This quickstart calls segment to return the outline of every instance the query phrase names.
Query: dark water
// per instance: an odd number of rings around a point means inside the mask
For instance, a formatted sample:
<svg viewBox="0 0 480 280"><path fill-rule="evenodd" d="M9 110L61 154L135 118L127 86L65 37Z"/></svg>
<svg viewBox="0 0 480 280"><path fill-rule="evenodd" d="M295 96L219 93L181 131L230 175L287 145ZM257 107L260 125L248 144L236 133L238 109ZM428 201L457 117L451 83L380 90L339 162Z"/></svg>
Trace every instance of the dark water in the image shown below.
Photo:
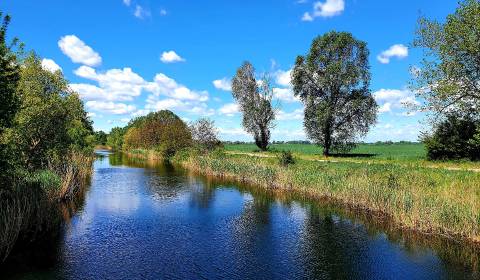
<svg viewBox="0 0 480 280"><path fill-rule="evenodd" d="M3 274L9 278L20 279L470 279L477 277L471 264L476 256L456 247L432 246L387 234L382 230L351 217L347 217L330 207L286 199L281 201L268 194L256 193L244 187L193 175L184 170L170 166L128 159L121 155L106 155L95 162L95 172L83 205L67 224L64 236L59 246L57 259L53 265L24 272Z"/></svg>

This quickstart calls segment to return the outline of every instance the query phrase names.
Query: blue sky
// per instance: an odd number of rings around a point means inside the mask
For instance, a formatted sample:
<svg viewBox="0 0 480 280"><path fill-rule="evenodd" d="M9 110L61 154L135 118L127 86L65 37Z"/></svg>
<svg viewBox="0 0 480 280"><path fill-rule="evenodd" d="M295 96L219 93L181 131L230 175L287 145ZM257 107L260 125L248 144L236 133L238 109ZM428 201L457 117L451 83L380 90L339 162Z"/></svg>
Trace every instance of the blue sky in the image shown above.
<svg viewBox="0 0 480 280"><path fill-rule="evenodd" d="M146 0L64 1L5 0L0 3L0 9L13 17L8 35L20 37L28 49L34 49L44 60L44 66L49 69L60 69L82 98L97 130L109 131L113 126L123 126L133 117L161 109L170 109L189 122L206 115L214 120L223 140L252 140L241 128L241 116L231 96L229 81L244 60L250 60L260 74L269 72L274 82L276 98L281 105L273 135L274 140L306 139L302 124L304 106L294 98L290 89L288 75L297 55L306 54L313 38L331 30L351 32L356 38L366 41L370 50L370 60L372 76L371 90L380 106L378 122L363 141L392 140L417 140L420 130L426 129L423 114L407 111L401 104L420 102L407 87L411 79L410 68L420 66L422 50L410 49L417 19L421 14L441 21L458 6L455 0L429 1L327 0L316 1L300 0L191 1L186 0L150 1Z"/></svg>

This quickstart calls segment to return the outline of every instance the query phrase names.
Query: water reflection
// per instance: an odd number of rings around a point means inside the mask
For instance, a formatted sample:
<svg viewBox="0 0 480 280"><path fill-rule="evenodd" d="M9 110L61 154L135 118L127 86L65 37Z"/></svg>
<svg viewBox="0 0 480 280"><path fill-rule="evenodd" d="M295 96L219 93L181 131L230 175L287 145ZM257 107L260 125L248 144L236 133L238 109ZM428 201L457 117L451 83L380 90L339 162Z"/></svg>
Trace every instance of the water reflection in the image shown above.
<svg viewBox="0 0 480 280"><path fill-rule="evenodd" d="M95 164L91 187L86 193L84 203L65 215L72 217L62 238L56 262L48 268L16 274L13 278L114 279L361 279L476 279L477 275L478 251L443 240L437 242L418 238L414 235L390 229L387 223L374 223L368 215L362 215L327 204L311 203L289 195L278 196L251 186L196 175L175 166L103 152Z"/></svg>

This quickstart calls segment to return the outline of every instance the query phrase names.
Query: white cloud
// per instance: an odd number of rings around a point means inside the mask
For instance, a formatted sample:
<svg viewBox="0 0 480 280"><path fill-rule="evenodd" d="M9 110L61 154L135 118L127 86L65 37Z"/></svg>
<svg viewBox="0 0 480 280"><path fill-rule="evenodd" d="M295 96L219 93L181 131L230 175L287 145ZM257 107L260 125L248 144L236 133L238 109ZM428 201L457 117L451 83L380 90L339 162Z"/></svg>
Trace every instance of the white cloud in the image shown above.
<svg viewBox="0 0 480 280"><path fill-rule="evenodd" d="M221 90L227 91L231 91L231 81L227 78L221 78L223 79L214 80L213 83L214 87Z"/></svg>
<svg viewBox="0 0 480 280"><path fill-rule="evenodd" d="M400 90L396 89L381 89L373 93L374 98L380 106L379 109L379 113L391 112L395 109L404 109L409 106L414 105L420 105L420 102L415 98L415 94L411 91L407 89ZM398 115L407 116L407 114L401 113ZM413 114L408 114L408 116L413 116Z"/></svg>
<svg viewBox="0 0 480 280"><path fill-rule="evenodd" d="M143 18L149 17L151 16L151 12L143 7L139 5L136 5L134 13L134 16L140 19L145 19Z"/></svg>
<svg viewBox="0 0 480 280"><path fill-rule="evenodd" d="M161 9L160 11L160 15L163 16L167 15L167 11L165 9Z"/></svg>
<svg viewBox="0 0 480 280"><path fill-rule="evenodd" d="M302 120L304 117L304 109L302 108L298 108L300 109L295 109L294 111L287 113L281 110L277 112L276 119L279 120Z"/></svg>
<svg viewBox="0 0 480 280"><path fill-rule="evenodd" d="M304 21L308 21L310 22L314 20L314 19L310 14L309 12L305 12L302 17L301 20Z"/></svg>
<svg viewBox="0 0 480 280"><path fill-rule="evenodd" d="M153 93L153 95L157 97L161 95L174 99L187 100L199 102L204 102L209 99L208 92L204 91L193 91L182 85L177 83L175 80L169 77L162 73L158 73L155 77L153 82L148 83L145 88L149 92Z"/></svg>
<svg viewBox="0 0 480 280"><path fill-rule="evenodd" d="M291 75L292 69L286 71L280 70L278 70L275 74L275 80L278 85L286 87L290 87L291 85Z"/></svg>
<svg viewBox="0 0 480 280"><path fill-rule="evenodd" d="M391 103L387 103L389 102L385 103L379 107L378 112L381 113L390 112L391 110Z"/></svg>
<svg viewBox="0 0 480 280"><path fill-rule="evenodd" d="M150 113L151 111L147 109L140 109L136 111L131 114L131 116L135 118L136 117L144 116Z"/></svg>
<svg viewBox="0 0 480 280"><path fill-rule="evenodd" d="M139 96L147 83L141 76L133 72L131 68L117 69L111 69L103 73L97 73L95 69L87 66L82 66L77 69L74 72L77 76L97 82L99 87L88 84L71 84L71 88L78 92L84 100L96 100L119 101L129 101L134 99L132 98Z"/></svg>
<svg viewBox="0 0 480 280"><path fill-rule="evenodd" d="M133 105L129 105L122 103L107 102L101 101L87 101L86 103L86 107L90 109L95 111L113 114L119 115L123 114L127 114L132 112L136 110L136 107Z"/></svg>
<svg viewBox="0 0 480 280"><path fill-rule="evenodd" d="M226 136L226 135L235 136L249 136L249 135L244 129L239 127L237 128L225 128L219 127L218 130L219 134Z"/></svg>
<svg viewBox="0 0 480 280"><path fill-rule="evenodd" d="M102 60L99 54L77 37L74 35L66 35L59 40L58 45L63 53L69 57L74 63L79 63L84 64L90 66L97 66L101 64Z"/></svg>
<svg viewBox="0 0 480 280"><path fill-rule="evenodd" d="M160 60L165 63L171 63L180 62L184 62L185 60L185 59L179 56L175 51L171 50L172 51L167 51L162 53Z"/></svg>
<svg viewBox="0 0 480 280"><path fill-rule="evenodd" d="M130 6L131 4L131 0L123 0L123 2L126 6Z"/></svg>
<svg viewBox="0 0 480 280"><path fill-rule="evenodd" d="M41 63L43 68L53 73L54 72L58 71L58 70L62 71L62 68L57 64L56 64L54 60L50 59L44 58Z"/></svg>
<svg viewBox="0 0 480 280"><path fill-rule="evenodd" d="M397 44L392 46L387 50L383 51L382 53L377 56L377 60L381 63L383 64L387 64L391 61L389 60L393 57L396 57L400 59L403 58L407 57L409 52L407 47L402 44Z"/></svg>
<svg viewBox="0 0 480 280"><path fill-rule="evenodd" d="M343 12L345 8L345 4L344 0L327 0L324 2L318 1L313 4L313 12L309 13L309 12L304 13L302 17L302 21L313 21L315 17L331 17L339 15Z"/></svg>
<svg viewBox="0 0 480 280"><path fill-rule="evenodd" d="M296 97L294 95L291 89L289 88L273 88L273 92L274 98L288 103L299 102L301 100Z"/></svg>
<svg viewBox="0 0 480 280"><path fill-rule="evenodd" d="M224 115L231 116L235 115L235 114L239 113L239 108L238 104L234 103L229 103L227 104L226 104L220 108L218 110L219 113Z"/></svg>

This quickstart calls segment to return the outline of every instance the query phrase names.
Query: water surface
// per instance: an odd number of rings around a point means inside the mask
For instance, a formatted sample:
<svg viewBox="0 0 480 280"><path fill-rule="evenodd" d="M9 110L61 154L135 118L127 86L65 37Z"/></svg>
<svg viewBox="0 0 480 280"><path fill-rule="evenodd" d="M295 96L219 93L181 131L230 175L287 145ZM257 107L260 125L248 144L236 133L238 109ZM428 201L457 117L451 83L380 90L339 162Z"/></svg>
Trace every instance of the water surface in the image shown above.
<svg viewBox="0 0 480 280"><path fill-rule="evenodd" d="M55 263L47 267L12 274L10 278L29 279L472 279L478 276L473 268L461 258L473 258L456 247L454 253L447 253L451 249L417 244L400 237L393 237L372 225L344 215L330 207L302 201L276 199L272 196L241 185L217 181L194 175L180 168L164 164L130 159L123 155L101 152L102 156L94 164L94 174L83 205L66 225L64 236L60 243Z"/></svg>

